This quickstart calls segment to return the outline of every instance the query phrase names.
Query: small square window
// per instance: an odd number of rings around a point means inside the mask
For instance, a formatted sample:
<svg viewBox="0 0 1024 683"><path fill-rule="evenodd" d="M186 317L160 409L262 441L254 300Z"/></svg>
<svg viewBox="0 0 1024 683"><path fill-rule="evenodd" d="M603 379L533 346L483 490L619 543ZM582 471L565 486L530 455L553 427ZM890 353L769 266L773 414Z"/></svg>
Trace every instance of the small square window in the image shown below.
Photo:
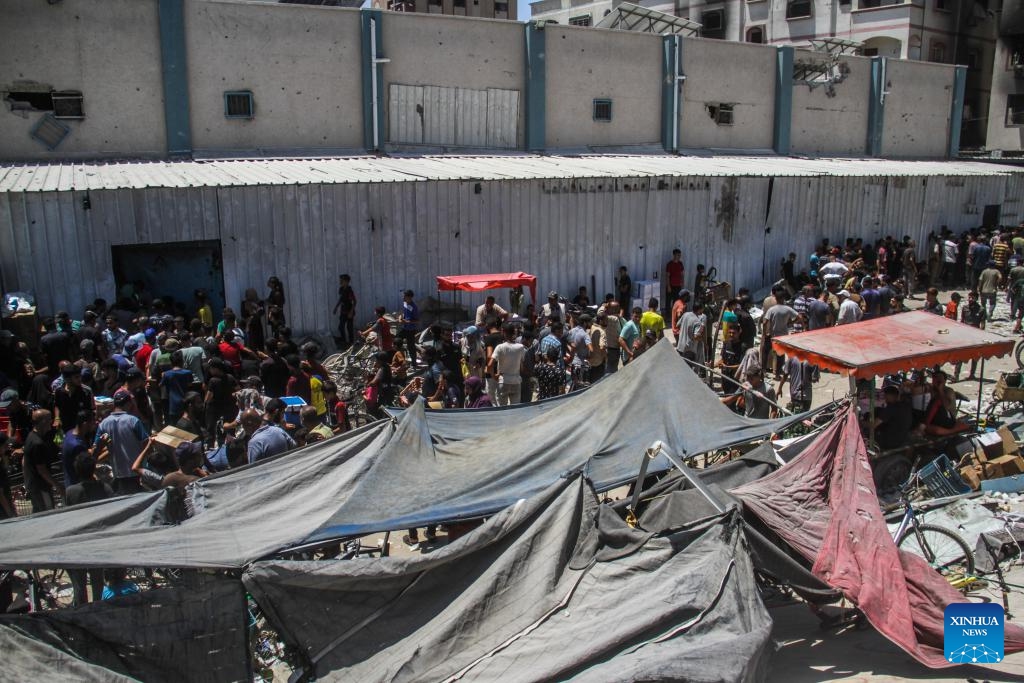
<svg viewBox="0 0 1024 683"><path fill-rule="evenodd" d="M935 0L935 9L939 11L949 11L947 5L947 0Z"/></svg>
<svg viewBox="0 0 1024 683"><path fill-rule="evenodd" d="M1024 94L1010 94L1007 98L1006 121L1005 126L1019 126L1024 125Z"/></svg>
<svg viewBox="0 0 1024 683"><path fill-rule="evenodd" d="M720 103L716 104L711 104L707 105L708 115L714 120L717 125L733 125L734 121L733 115L734 113L734 105L730 103Z"/></svg>
<svg viewBox="0 0 1024 683"><path fill-rule="evenodd" d="M249 91L231 91L224 93L224 97L225 117L231 119L252 119L254 116L254 107L253 94Z"/></svg>
<svg viewBox="0 0 1024 683"><path fill-rule="evenodd" d="M52 92L53 112L55 117L59 119L80 119L84 118L83 97L80 92Z"/></svg>
<svg viewBox="0 0 1024 683"><path fill-rule="evenodd" d="M50 150L55 149L70 132L70 128L56 119L52 114L45 114L32 129L30 133L31 137L40 142Z"/></svg>
<svg viewBox="0 0 1024 683"><path fill-rule="evenodd" d="M809 18L812 14L812 4L811 0L788 0L786 8L786 19L792 19Z"/></svg>
<svg viewBox="0 0 1024 683"><path fill-rule="evenodd" d="M596 121L612 121L612 99L593 99L593 119Z"/></svg>
<svg viewBox="0 0 1024 683"><path fill-rule="evenodd" d="M977 70L981 68L982 56L981 51L976 49L969 49L967 52L967 65L970 70Z"/></svg>
<svg viewBox="0 0 1024 683"><path fill-rule="evenodd" d="M723 9L715 9L701 12L701 36L706 38L725 39L725 13Z"/></svg>

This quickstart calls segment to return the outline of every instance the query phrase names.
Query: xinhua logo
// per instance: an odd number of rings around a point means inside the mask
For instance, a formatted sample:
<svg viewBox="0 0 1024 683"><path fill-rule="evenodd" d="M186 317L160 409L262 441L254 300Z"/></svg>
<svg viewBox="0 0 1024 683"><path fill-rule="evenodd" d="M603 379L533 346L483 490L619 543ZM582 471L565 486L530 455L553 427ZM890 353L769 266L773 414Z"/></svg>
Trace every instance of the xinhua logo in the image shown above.
<svg viewBox="0 0 1024 683"><path fill-rule="evenodd" d="M944 645L946 660L952 663L996 663L1002 661L1004 654L1004 611L1000 605L988 603L954 603L947 606L944 617Z"/></svg>

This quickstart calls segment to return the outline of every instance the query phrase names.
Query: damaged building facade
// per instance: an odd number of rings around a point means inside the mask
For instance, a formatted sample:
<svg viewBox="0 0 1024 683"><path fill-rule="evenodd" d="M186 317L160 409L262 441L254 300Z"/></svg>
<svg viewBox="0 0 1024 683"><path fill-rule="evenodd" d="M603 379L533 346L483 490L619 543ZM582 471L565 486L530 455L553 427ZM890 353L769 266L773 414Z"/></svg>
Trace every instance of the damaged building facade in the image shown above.
<svg viewBox="0 0 1024 683"><path fill-rule="evenodd" d="M276 274L289 292L288 319L297 332L331 331L337 274L351 273L359 299L358 321L370 318L374 305L396 306L401 288L432 293L435 275L526 270L537 274L542 287L569 293L581 285L610 292L616 268L626 264L636 281L659 272L673 247L682 246L688 273L702 262L735 285L758 288L776 279L779 260L791 250L804 255L820 237L910 235L923 244L932 230L1020 221L1024 185L1013 167L943 161L958 152L964 67L685 37L424 14L219 0L84 0L54 4L14 0L0 6L0 161L0 269L5 291L34 291L42 312L77 311L97 296L113 300L121 283L152 276L160 282L207 288L229 306ZM60 56L39 57L54 43L67 48Z"/></svg>

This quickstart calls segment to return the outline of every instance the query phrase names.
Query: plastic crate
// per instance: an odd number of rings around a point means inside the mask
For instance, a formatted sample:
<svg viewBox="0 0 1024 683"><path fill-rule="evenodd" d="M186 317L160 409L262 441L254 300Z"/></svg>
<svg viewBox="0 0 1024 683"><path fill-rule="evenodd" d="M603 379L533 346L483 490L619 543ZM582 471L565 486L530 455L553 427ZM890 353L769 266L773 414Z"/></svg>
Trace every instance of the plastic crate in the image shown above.
<svg viewBox="0 0 1024 683"><path fill-rule="evenodd" d="M964 482L949 460L947 456L943 454L921 469L919 473L919 478L921 482L935 498L956 496L972 492L971 487Z"/></svg>
<svg viewBox="0 0 1024 683"><path fill-rule="evenodd" d="M300 409L307 404L300 396L286 396L280 398L286 405L284 417L285 423L296 427L300 425L301 421L299 415Z"/></svg>

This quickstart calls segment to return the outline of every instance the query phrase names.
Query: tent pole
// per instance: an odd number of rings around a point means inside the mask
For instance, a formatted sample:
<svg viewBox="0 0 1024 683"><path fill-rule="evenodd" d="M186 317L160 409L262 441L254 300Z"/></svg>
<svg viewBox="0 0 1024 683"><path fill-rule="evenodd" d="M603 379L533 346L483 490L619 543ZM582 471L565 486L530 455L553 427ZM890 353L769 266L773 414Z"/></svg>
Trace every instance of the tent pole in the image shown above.
<svg viewBox="0 0 1024 683"><path fill-rule="evenodd" d="M848 375L849 383L849 388L850 396L856 398L857 392L857 382L855 377L852 373Z"/></svg>
<svg viewBox="0 0 1024 683"><path fill-rule="evenodd" d="M982 358L980 362L980 369L978 379L978 391L976 413L976 425L980 422L981 406L985 367L985 358Z"/></svg>
<svg viewBox="0 0 1024 683"><path fill-rule="evenodd" d="M729 382L738 387L743 388L743 384L713 368L696 362L684 357L680 356L680 358L692 366L699 367L714 375L718 375L721 379ZM762 394L759 396L771 405L785 415L791 415L795 414L776 403L771 401ZM724 391L724 383L723 388Z"/></svg>
<svg viewBox="0 0 1024 683"><path fill-rule="evenodd" d="M653 443L644 456L651 459L662 453L675 468L679 470L695 489L699 491L716 509L720 513L725 512L727 507L715 497L699 477L695 476L695 471L685 465L677 459L673 451L665 444L659 440Z"/></svg>
<svg viewBox="0 0 1024 683"><path fill-rule="evenodd" d="M875 382L875 378L873 375L870 380L869 395L869 438L868 443L870 448L875 449L875 444L874 438L875 432L875 405L876 401Z"/></svg>

